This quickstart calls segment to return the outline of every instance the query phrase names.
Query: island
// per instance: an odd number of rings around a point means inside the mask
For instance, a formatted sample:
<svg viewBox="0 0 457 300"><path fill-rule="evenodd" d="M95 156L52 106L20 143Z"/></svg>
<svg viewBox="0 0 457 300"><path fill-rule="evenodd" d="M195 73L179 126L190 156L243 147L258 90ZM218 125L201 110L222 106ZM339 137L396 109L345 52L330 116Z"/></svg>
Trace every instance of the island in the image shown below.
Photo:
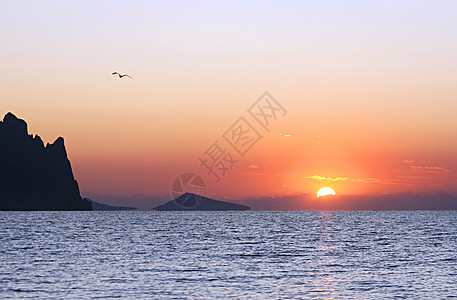
<svg viewBox="0 0 457 300"><path fill-rule="evenodd" d="M82 198L85 200L90 202L94 211L125 211L136 210L138 209L134 207L122 206L116 206L102 203L94 201L88 198Z"/></svg>
<svg viewBox="0 0 457 300"><path fill-rule="evenodd" d="M217 200L209 198L203 196L190 193L184 193L183 195L162 205L160 205L152 209L159 211L243 211L250 210L250 207L243 205L235 203Z"/></svg>

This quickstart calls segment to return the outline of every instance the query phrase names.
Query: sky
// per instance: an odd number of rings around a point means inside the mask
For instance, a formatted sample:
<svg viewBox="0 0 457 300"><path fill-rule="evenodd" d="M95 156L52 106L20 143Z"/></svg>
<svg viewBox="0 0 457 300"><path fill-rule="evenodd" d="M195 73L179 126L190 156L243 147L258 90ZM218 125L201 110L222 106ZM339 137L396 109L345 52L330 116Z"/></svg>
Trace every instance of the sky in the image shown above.
<svg viewBox="0 0 457 300"><path fill-rule="evenodd" d="M83 193L106 195L169 195L173 180L182 173L191 172L203 177L208 195L216 198L273 197L280 195L315 194L319 187L330 186L340 195L366 195L411 192L417 193L441 191L457 195L457 119L454 115L457 111L457 1L78 1L0 1L0 114L11 112L28 122L30 134L39 134L45 142L52 142L59 136L64 137L74 174ZM223 137L241 117L262 137L241 156ZM199 161L215 142L237 162L218 180ZM248 111L266 92L283 108L266 130ZM112 77L114 71L130 74L134 79Z"/></svg>

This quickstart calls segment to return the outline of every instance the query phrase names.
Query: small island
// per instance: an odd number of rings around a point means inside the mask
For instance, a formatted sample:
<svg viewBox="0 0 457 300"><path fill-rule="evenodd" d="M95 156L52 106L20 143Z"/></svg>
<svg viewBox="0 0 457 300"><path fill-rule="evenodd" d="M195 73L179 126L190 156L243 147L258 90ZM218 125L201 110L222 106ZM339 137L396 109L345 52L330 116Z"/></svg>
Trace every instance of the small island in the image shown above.
<svg viewBox="0 0 457 300"><path fill-rule="evenodd" d="M124 206L118 206L106 204L98 202L95 201L88 198L82 198L86 201L90 202L94 211L129 211L136 210L138 209L134 207Z"/></svg>
<svg viewBox="0 0 457 300"><path fill-rule="evenodd" d="M202 196L190 193L184 193L183 195L162 205L155 207L154 210L161 211L243 211L250 210L250 207L243 205L224 201L216 200ZM188 198L191 201L187 201Z"/></svg>

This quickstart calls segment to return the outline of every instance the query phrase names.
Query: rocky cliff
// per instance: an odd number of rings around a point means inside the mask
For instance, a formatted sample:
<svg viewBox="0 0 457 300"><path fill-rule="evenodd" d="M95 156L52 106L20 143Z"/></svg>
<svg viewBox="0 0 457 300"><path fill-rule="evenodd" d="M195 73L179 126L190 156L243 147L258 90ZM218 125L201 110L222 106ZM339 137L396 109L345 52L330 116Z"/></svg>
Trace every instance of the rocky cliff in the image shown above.
<svg viewBox="0 0 457 300"><path fill-rule="evenodd" d="M69 160L68 160L63 138L59 137L53 144L45 145L38 135L33 136L28 134L27 123L23 120L19 119L9 112L0 123L0 210L92 210L91 204L81 198L78 185L74 178Z"/></svg>

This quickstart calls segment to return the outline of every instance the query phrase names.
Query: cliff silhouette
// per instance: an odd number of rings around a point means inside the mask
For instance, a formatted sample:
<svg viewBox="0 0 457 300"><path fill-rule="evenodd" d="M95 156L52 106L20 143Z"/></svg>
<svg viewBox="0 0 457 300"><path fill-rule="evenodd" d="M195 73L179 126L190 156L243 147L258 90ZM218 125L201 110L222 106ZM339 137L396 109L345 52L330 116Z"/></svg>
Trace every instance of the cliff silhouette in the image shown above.
<svg viewBox="0 0 457 300"><path fill-rule="evenodd" d="M0 123L0 210L92 210L91 202L81 199L78 184L74 178L69 160L68 160L63 138L59 137L55 142L46 146L38 135L33 136L28 134L27 123L9 112Z"/></svg>

